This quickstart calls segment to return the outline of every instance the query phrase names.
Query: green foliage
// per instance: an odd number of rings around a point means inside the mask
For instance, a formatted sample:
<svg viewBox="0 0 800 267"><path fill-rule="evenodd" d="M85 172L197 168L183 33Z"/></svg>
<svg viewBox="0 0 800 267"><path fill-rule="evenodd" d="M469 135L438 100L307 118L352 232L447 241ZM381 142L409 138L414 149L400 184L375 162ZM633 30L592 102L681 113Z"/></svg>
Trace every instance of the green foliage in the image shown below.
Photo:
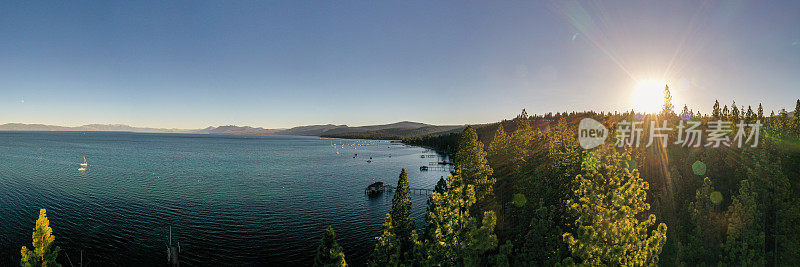
<svg viewBox="0 0 800 267"><path fill-rule="evenodd" d="M773 248L777 250L777 261L776 263L787 266L800 266L800 233L797 229L800 224L800 199L796 196L786 202L780 211L776 214L776 218L778 221L778 230L776 234L776 240Z"/></svg>
<svg viewBox="0 0 800 267"><path fill-rule="evenodd" d="M431 213L436 211L436 202L434 202L432 198L428 198L427 203L427 211L425 219L426 223L426 226L430 226L433 222L432 223L433 218ZM437 193L442 194L448 191L447 181L441 176L435 187L434 192ZM423 242L432 240L432 232L431 227L425 227L423 234Z"/></svg>
<svg viewBox="0 0 800 267"><path fill-rule="evenodd" d="M527 203L527 199L524 194L520 193L517 193L513 195L511 204L512 203L517 207L524 207Z"/></svg>
<svg viewBox="0 0 800 267"><path fill-rule="evenodd" d="M706 177L703 182L703 184L696 192L695 201L690 204L689 209L693 229L688 238L688 243L681 261L684 263L711 265L718 263L722 252L722 247L724 236L723 226L726 222L723 215L719 212L720 206L712 201L711 196L716 191L713 186L710 178Z"/></svg>
<svg viewBox="0 0 800 267"><path fill-rule="evenodd" d="M799 98L796 102L796 106L793 114L793 121L794 129L795 133L800 133L800 100Z"/></svg>
<svg viewBox="0 0 800 267"><path fill-rule="evenodd" d="M651 214L647 219L640 221L638 215L649 210L650 206L646 201L648 183L639 177L638 170L628 171L628 162L631 156L626 153L621 154L607 148L607 150L599 149L588 156L582 167L582 174L576 176L577 188L575 192L576 198L567 202L569 206L578 216L575 222L578 230L574 233L565 233L563 237L572 252L573 258L585 264L596 265L645 265L656 264L666 237L667 227L662 223L648 235L647 231L656 224L656 216Z"/></svg>
<svg viewBox="0 0 800 267"><path fill-rule="evenodd" d="M492 170L498 169L499 166L508 166L508 160L507 154L510 147L512 143L511 137L504 131L504 127L500 124L499 124L491 142L488 149L486 158L488 162L492 163ZM501 172L500 175L507 174Z"/></svg>
<svg viewBox="0 0 800 267"><path fill-rule="evenodd" d="M424 252L419 253L420 265L461 266L471 266L486 263L487 259L487 252L496 248L498 240L494 233L496 219L493 211L485 211L480 222L468 212L477 201L475 194L475 186L461 181L461 177L457 175L451 178L451 186L447 192L441 193L433 193L431 199L435 208L428 216L430 220L428 226L431 233L431 239L424 242L417 242L418 247L424 248Z"/></svg>
<svg viewBox="0 0 800 267"><path fill-rule="evenodd" d="M392 222L392 218L390 214L387 214L385 221L382 227L383 229L382 234L375 238L377 242L374 249L369 262L369 266L398 266L400 262L400 257L401 253L400 248L400 243L395 234L394 235L395 230Z"/></svg>
<svg viewBox="0 0 800 267"><path fill-rule="evenodd" d="M336 235L332 227L329 226L326 230L317 249L317 253L314 259L314 266L347 266L342 246L339 246L336 240Z"/></svg>
<svg viewBox="0 0 800 267"><path fill-rule="evenodd" d="M49 219L47 218L45 209L40 209L39 216L36 222L36 226L32 235L32 240L33 250L29 250L26 246L23 246L20 251L22 256L21 263L20 261L21 266L62 266L56 262L60 248L56 246L55 248L52 247L56 237L52 233L52 229L49 224Z"/></svg>
<svg viewBox="0 0 800 267"><path fill-rule="evenodd" d="M555 220L557 218L556 209L546 206L539 208L534 212L529 225L527 233L524 239L524 245L519 251L519 260L521 265L540 266L551 266L561 261L559 254L559 248L562 243L561 239L562 229L557 224Z"/></svg>
<svg viewBox="0 0 800 267"><path fill-rule="evenodd" d="M406 260L405 254L409 252L413 245L411 237L411 233L414 229L414 222L411 216L411 205L410 186L405 169L402 168L392 201L392 209L390 214L395 236L400 244L400 258L402 261Z"/></svg>
<svg viewBox="0 0 800 267"><path fill-rule="evenodd" d="M460 138L460 132L458 133L434 134L417 137L403 138L403 143L407 144L412 145L422 146L431 148L439 152L449 155L453 155L457 146L458 142Z"/></svg>
<svg viewBox="0 0 800 267"><path fill-rule="evenodd" d="M464 131L461 136L455 156L455 161L456 167L460 173L462 178L458 180L470 185L474 185L476 189L476 196L480 202L492 194L492 190L495 180L492 176L493 172L486 159L486 153L483 149L483 143L478 140L477 134L473 128L468 126Z"/></svg>
<svg viewBox="0 0 800 267"><path fill-rule="evenodd" d="M641 148L632 148L621 154L605 147L584 151L577 144L577 122L586 116L600 121L610 129L613 143L615 124L622 120L634 120L632 112L608 114L589 112L547 114L543 116L522 114L513 119L465 130L453 144L461 146L456 153L457 175L451 178L446 190L438 190L429 200L424 234L418 238L412 230L414 260L405 264L450 266L473 265L549 266L559 264L646 265L740 265L745 264L791 266L800 264L800 231L795 230L800 223L800 152L796 121L782 109L777 116L764 117L762 104L755 110L734 104L721 109L717 101L713 111L705 117L699 113L692 119L707 125L710 120L731 120L737 117L750 123L760 120L764 124L758 148L727 149L689 148L671 145L666 150ZM479 200L479 183L474 179L483 162L492 169L493 193ZM496 218L485 219L488 211L497 214L493 235L479 234L478 229ZM488 144L484 162L480 157L483 144ZM678 117L670 118L671 127L677 125ZM489 249L468 242L488 244ZM664 222L657 224L651 212ZM669 141L674 142L676 136L670 135ZM651 116L644 120L662 118ZM748 186L740 186L745 179Z"/></svg>
<svg viewBox="0 0 800 267"><path fill-rule="evenodd" d="M726 244L725 242L726 261L731 264L745 266L753 266L757 265L762 266L766 264L765 253L765 238L763 216L757 202L756 194L751 187L749 180L742 180L739 195L735 197L726 215L728 222Z"/></svg>
<svg viewBox="0 0 800 267"><path fill-rule="evenodd" d="M500 267L507 267L511 266L510 257L512 255L513 251L513 245L510 240L507 240L505 244L499 246L499 250L497 255L495 257L495 266Z"/></svg>

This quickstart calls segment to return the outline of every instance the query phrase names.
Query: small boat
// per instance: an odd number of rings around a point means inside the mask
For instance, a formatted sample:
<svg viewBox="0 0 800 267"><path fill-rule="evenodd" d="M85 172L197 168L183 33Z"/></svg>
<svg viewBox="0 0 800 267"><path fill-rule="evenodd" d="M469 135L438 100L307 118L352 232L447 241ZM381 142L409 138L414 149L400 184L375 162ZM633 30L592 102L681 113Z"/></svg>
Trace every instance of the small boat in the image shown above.
<svg viewBox="0 0 800 267"><path fill-rule="evenodd" d="M421 166L420 169L420 171L427 171L428 170L428 166Z"/></svg>
<svg viewBox="0 0 800 267"><path fill-rule="evenodd" d="M88 166L88 162L87 164L86 160L84 155L84 162L79 165L82 167L78 168L78 172L79 171L83 172L87 170L86 167Z"/></svg>

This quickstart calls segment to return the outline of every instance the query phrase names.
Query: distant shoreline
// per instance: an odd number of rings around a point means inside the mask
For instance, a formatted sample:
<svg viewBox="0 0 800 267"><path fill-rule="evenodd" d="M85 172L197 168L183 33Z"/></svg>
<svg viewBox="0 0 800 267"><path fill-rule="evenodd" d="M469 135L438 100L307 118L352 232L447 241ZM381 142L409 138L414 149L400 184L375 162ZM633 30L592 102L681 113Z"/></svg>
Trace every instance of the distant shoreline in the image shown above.
<svg viewBox="0 0 800 267"><path fill-rule="evenodd" d="M336 125L332 124L320 125L299 126L288 129L268 129L257 127L228 125L216 127L212 126L202 129L178 129L156 128L143 128L120 124L94 124L72 127L37 124L9 123L0 125L0 131L33 132L120 132L143 133L166 133L199 134L243 135L306 136L312 136L330 138L378 140L401 140L406 138L449 133L455 131L459 131L465 127L464 125L432 125L415 122L404 121L390 124L352 127L345 125Z"/></svg>

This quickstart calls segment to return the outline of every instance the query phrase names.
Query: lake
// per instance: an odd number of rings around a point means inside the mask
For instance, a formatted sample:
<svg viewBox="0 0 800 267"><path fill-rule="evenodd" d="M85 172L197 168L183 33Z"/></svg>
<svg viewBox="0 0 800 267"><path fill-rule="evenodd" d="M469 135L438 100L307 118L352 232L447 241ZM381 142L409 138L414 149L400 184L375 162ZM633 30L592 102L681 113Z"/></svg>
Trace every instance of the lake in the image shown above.
<svg viewBox="0 0 800 267"><path fill-rule="evenodd" d="M339 244L345 249L347 262L363 265L374 245L374 237L380 234L385 215L391 207L392 192L372 199L364 195L364 188L376 180L395 185L401 168L406 168L412 187L433 188L440 177L448 174L443 171L420 171L419 167L437 159L419 156L435 153L427 149L390 143L309 137L123 133L119 132L0 132L0 265L18 265L22 245L31 246L31 235L40 208L45 208L56 238L56 245L62 247L59 262L69 266L68 258L76 264L82 250L84 261L92 266L113 265L165 265L167 260L166 248L170 226L174 242L181 242L181 263L191 265L311 265L323 231L330 225L334 227ZM418 228L423 224L427 196L415 194L412 198L413 217ZM85 156L89 165L86 172L77 171Z"/></svg>

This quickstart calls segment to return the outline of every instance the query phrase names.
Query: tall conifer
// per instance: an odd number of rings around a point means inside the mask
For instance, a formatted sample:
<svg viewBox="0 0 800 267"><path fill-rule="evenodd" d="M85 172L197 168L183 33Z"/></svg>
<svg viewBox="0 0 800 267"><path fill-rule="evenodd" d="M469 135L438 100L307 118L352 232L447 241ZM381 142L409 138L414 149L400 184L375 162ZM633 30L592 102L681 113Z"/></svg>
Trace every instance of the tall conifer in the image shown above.
<svg viewBox="0 0 800 267"><path fill-rule="evenodd" d="M479 201L483 201L488 196L492 195L492 187L496 179L492 178L493 172L486 159L486 153L483 148L483 143L479 141L476 131L469 125L463 132L458 145L458 149L455 155L455 164L462 178L458 180L476 187L476 195Z"/></svg>
<svg viewBox="0 0 800 267"><path fill-rule="evenodd" d="M406 170L402 168L392 201L392 209L390 213L392 223L395 233L394 233L400 245L400 257L401 261L406 260L405 254L410 251L412 246L411 235L412 230L414 230L414 222L411 216L411 207L410 184L409 184Z"/></svg>
<svg viewBox="0 0 800 267"><path fill-rule="evenodd" d="M23 246L20 251L22 256L21 263L22 266L62 266L56 262L60 248L58 247L53 248L55 237L52 233L52 229L49 225L49 220L47 217L45 209L40 209L39 216L36 222L36 226L32 235L32 240L33 250L29 250L26 246Z"/></svg>

